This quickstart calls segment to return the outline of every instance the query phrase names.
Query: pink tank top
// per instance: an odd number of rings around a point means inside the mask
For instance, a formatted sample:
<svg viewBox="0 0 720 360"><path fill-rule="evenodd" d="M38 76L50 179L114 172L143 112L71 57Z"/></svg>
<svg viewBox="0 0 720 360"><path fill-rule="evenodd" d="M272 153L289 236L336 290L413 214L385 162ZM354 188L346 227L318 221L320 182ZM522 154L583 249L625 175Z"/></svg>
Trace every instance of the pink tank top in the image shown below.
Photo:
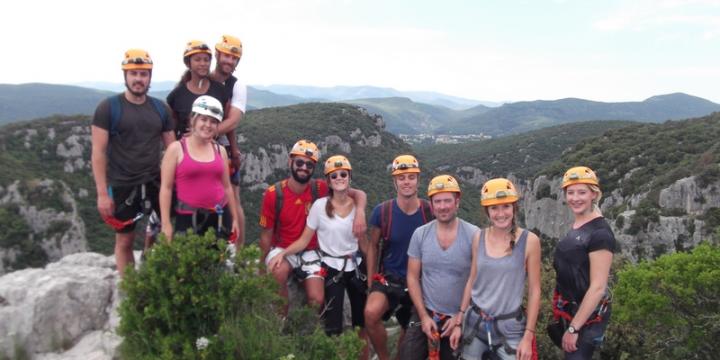
<svg viewBox="0 0 720 360"><path fill-rule="evenodd" d="M192 207L209 209L214 208L219 204L222 208L226 203L225 194L222 180L225 163L216 144L212 146L215 148L215 155L213 160L209 162L202 162L194 160L190 155L187 149L185 139L180 140L183 152L183 158L176 168L175 173L175 183L178 199L184 203Z"/></svg>

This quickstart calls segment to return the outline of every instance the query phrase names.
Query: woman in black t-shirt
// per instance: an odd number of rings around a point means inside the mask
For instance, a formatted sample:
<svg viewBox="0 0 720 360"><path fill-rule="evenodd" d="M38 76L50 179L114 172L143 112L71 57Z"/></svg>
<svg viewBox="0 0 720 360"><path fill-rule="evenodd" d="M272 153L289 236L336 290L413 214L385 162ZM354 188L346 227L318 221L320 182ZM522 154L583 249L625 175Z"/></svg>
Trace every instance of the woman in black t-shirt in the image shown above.
<svg viewBox="0 0 720 360"><path fill-rule="evenodd" d="M193 102L199 97L203 95L208 95L217 99L225 107L228 100L223 87L220 83L214 81L209 78L212 54L210 49L204 42L197 40L193 40L188 42L183 56L183 60L187 68L181 79L176 86L167 97L167 103L173 111L176 138L181 139L189 130L188 124Z"/></svg>
<svg viewBox="0 0 720 360"><path fill-rule="evenodd" d="M553 312L555 319L565 324L565 333L556 335L565 354L565 359L591 359L594 351L603 341L604 332L610 317L610 308L608 288L608 279L616 242L611 228L600 212L598 204L602 194L597 176L590 168L581 166L569 169L564 175L562 186L564 190L566 203L574 216L574 222L570 231L558 242L554 255L554 267L556 271L556 286L553 301Z"/></svg>

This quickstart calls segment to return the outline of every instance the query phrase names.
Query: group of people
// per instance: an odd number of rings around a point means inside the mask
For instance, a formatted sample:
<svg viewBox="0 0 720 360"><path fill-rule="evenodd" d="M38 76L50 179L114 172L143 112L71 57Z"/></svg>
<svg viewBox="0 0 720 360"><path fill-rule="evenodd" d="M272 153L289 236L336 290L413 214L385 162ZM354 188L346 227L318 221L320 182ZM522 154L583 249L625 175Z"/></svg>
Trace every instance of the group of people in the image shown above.
<svg viewBox="0 0 720 360"><path fill-rule="evenodd" d="M288 298L288 280L295 277L304 287L308 304L320 310L328 336L343 332L343 306L347 292L353 324L381 360L390 358L384 322L394 315L402 329L397 346L399 359L487 359L532 359L537 355L535 344L541 296L541 249L539 236L518 226L520 193L509 179L497 178L487 181L481 189L481 204L490 225L482 229L457 217L463 190L452 175L438 175L429 181L426 200L419 196L421 168L413 155L398 155L390 165L396 196L375 206L368 224L365 214L367 194L351 186L353 170L350 160L342 155L331 156L322 164L324 179L312 178L321 158L319 148L312 141L300 140L290 149L288 161L290 176L268 187L263 196L260 218L261 233L259 243L266 269L278 283L280 296ZM116 232L115 256L120 274L133 262L132 248L137 220L148 217L150 238L160 230L169 242L175 233L190 231L201 234L213 228L218 236L244 244L244 215L239 196L239 155L234 130L246 110L247 88L232 75L242 55L242 44L236 37L225 35L215 47L216 67L210 71L213 52L203 41L189 41L182 56L187 69L165 103L148 95L154 64L146 50L128 49L122 62L126 91L99 103L92 122L92 164L99 214ZM613 233L597 207L602 194L597 176L591 169L582 166L569 169L562 179L565 200L575 219L571 229L558 243L554 255L556 286L552 300L554 321L547 329L554 342L565 351L566 359L589 359L601 341L610 315L608 280L615 244Z"/></svg>
<svg viewBox="0 0 720 360"><path fill-rule="evenodd" d="M219 235L241 245L244 241L244 213L240 200L240 153L237 146L235 129L247 109L247 87L233 75L242 55L242 43L238 38L225 34L215 46L215 68L210 71L213 52L207 44L196 40L188 42L183 53L183 61L187 68L181 79L164 102L148 95L154 64L148 52L141 49L127 50L121 65L126 91L103 100L96 109L91 126L92 151L91 160L97 195L97 206L102 219L115 230L115 255L118 270L122 276L126 267L134 262L132 251L136 224L141 218L147 218L145 250L153 244L154 237L161 231L170 242L174 233L190 231L201 234L212 228Z"/></svg>
<svg viewBox="0 0 720 360"><path fill-rule="evenodd" d="M462 191L456 179L450 175L435 176L428 184L427 200L419 198L420 166L414 155L400 155L390 164L396 197L378 204L371 212L369 238L364 211L367 199L363 191L351 187L352 167L349 159L341 155L330 156L323 164L324 179L311 178L320 158L318 146L306 140L300 140L290 150L288 162L291 176L271 186L264 193L260 220L262 257L269 271L279 284L281 296L288 297L287 281L292 275L304 285L308 304L318 308L324 318L326 334L333 335L343 332L343 304L348 293L352 323L381 360L390 358L384 321L394 315L402 329L397 350L398 359L537 359L536 336L541 297L541 249L539 236L518 226L520 194L512 182L504 178L490 179L481 189L481 204L490 225L482 229L458 217ZM601 341L610 315L608 280L615 244L614 236L598 207L601 195L598 178L591 169L581 166L569 169L564 175L562 185L566 202L574 217L572 229L559 241L555 251L556 289L553 298L553 320L547 331L568 359L589 359ZM367 358L368 346L361 357Z"/></svg>

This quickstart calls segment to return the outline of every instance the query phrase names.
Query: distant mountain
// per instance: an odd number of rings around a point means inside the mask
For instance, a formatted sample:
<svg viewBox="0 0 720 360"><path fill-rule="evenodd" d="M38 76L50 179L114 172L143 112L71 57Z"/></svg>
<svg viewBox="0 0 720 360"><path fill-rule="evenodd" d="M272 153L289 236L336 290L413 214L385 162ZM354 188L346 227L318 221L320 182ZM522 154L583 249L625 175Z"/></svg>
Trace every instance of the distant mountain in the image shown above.
<svg viewBox="0 0 720 360"><path fill-rule="evenodd" d="M125 90L125 85L120 82L91 82L82 82L74 84L70 84L73 85L83 87L110 91L115 92L120 92ZM151 84L151 91L160 92L172 90L176 85L178 81L153 81Z"/></svg>
<svg viewBox="0 0 720 360"><path fill-rule="evenodd" d="M413 102L410 98L396 97L390 97L386 98L376 98L349 100L341 101L344 103L358 105L366 109L371 113L382 115L386 125L386 130L396 134L408 134L431 133L437 128L450 119L454 117L457 112L448 108L421 103Z"/></svg>
<svg viewBox="0 0 720 360"><path fill-rule="evenodd" d="M446 107L456 110L463 110L478 105L483 104L489 106L498 106L498 103L478 101L434 92L414 91L405 92L396 90L392 88L368 86L345 86L323 87L292 85L271 85L269 86L256 86L257 88L270 91L279 94L284 94L297 96L306 98L325 99L334 101L373 98L400 97L405 97L417 102L419 102Z"/></svg>
<svg viewBox="0 0 720 360"><path fill-rule="evenodd" d="M73 86L33 83L16 85L0 84L0 125L20 120L26 120L58 114L92 114L99 101L112 94L112 92Z"/></svg>
<svg viewBox="0 0 720 360"><path fill-rule="evenodd" d="M550 101L541 100L537 101L511 103L473 115L459 117L436 130L436 133L453 134L483 133L498 136L524 132L549 126L573 122L595 120L626 120L646 122L660 122L672 119L676 120L702 116L720 110L720 105L701 98L681 93L675 93L666 95L655 96L641 102L630 102L608 103L572 98Z"/></svg>

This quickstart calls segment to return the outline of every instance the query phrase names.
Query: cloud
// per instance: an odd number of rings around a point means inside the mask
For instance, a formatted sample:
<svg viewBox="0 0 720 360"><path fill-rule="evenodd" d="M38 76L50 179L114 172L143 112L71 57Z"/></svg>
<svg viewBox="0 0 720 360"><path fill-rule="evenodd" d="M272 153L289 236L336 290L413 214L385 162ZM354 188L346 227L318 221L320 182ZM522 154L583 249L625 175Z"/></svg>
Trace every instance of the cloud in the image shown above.
<svg viewBox="0 0 720 360"><path fill-rule="evenodd" d="M699 38L712 39L720 34L720 15L709 15L717 14L720 9L720 0L669 0L655 1L642 0L636 1L623 2L621 6L608 15L594 22L592 27L601 31L622 31L626 30L637 31L663 30L669 27L679 25L686 26L690 29L696 29Z"/></svg>

